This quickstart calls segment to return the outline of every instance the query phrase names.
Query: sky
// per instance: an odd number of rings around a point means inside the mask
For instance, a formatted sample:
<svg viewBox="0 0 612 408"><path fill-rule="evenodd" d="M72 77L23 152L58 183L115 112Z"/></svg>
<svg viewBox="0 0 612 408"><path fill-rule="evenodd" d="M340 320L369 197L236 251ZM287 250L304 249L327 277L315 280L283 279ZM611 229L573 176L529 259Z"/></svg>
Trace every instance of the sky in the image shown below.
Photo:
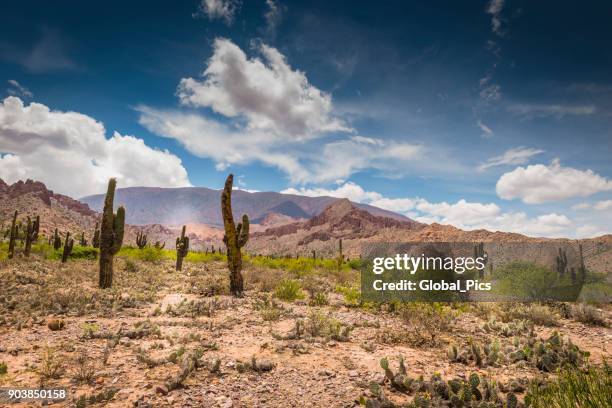
<svg viewBox="0 0 612 408"><path fill-rule="evenodd" d="M228 173L235 173L238 189L344 197L401 213L421 222L451 224L460 228L510 231L536 236L580 238L612 233L612 52L611 2L600 1L586 3L496 0L466 2L227 0L193 0L174 2L146 1L93 3L73 1L43 2L23 1L6 4L0 17L0 178L8 182L29 178L45 182L49 188L76 198L102 192L109 177L117 177L119 186L202 186L219 189Z"/></svg>

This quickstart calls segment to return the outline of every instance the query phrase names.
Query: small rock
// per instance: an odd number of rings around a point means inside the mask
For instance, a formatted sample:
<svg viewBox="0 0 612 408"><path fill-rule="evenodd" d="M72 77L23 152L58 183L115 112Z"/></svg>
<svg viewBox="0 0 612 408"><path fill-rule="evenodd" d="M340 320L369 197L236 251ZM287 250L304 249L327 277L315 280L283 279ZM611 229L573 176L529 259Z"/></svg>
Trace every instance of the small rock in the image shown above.
<svg viewBox="0 0 612 408"><path fill-rule="evenodd" d="M160 385L156 387L155 392L162 395L166 395L168 394L168 390L164 385Z"/></svg>
<svg viewBox="0 0 612 408"><path fill-rule="evenodd" d="M352 370L348 372L348 376L352 378L357 377L359 376L359 372L356 370Z"/></svg>
<svg viewBox="0 0 612 408"><path fill-rule="evenodd" d="M59 319L54 318L47 320L47 326L50 330L55 331L57 331L63 329L65 325L65 323L63 319Z"/></svg>

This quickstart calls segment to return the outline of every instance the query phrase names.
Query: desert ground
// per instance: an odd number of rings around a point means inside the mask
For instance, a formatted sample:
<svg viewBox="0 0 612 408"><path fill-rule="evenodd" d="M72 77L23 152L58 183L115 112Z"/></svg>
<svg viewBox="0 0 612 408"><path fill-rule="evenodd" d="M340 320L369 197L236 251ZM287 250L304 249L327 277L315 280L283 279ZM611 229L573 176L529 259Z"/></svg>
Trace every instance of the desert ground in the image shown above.
<svg viewBox="0 0 612 408"><path fill-rule="evenodd" d="M245 261L246 292L240 299L228 295L228 269L221 254L194 254L187 258L182 271L176 271L169 250L126 250L116 258L113 289L99 290L96 259L73 259L64 264L38 252L27 258L0 259L0 357L0 387L66 387L69 397L49 406L164 407L281 407L426 406L455 406L468 397L472 406L513 406L514 396L521 406L531 386L554 381L561 366L600 367L612 355L611 305L466 303L373 305L359 302L359 272L346 263L339 270L324 260L253 258ZM474 373L478 374L480 400L468 388L476 381ZM40 402L25 402L6 406L41 406ZM491 405L474 405L481 400Z"/></svg>

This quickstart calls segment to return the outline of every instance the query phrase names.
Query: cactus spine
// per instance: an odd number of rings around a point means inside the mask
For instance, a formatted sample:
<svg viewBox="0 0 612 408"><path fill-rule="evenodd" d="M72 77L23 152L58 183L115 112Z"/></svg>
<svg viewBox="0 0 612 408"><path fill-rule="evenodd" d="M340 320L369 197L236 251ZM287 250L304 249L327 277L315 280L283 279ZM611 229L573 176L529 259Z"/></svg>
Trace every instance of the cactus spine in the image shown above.
<svg viewBox="0 0 612 408"><path fill-rule="evenodd" d="M37 241L39 232L40 218L38 215L34 221L32 221L29 216L27 219L27 226L25 240L26 238L24 253L24 257L29 257L32 243Z"/></svg>
<svg viewBox="0 0 612 408"><path fill-rule="evenodd" d="M183 226L182 229L181 236L176 239L176 253L177 251L176 270L181 272L183 259L188 254L189 246L189 238L185 236L186 230L186 226Z"/></svg>
<svg viewBox="0 0 612 408"><path fill-rule="evenodd" d="M66 232L66 239L64 245L61 261L63 263L67 262L68 257L70 256L73 248L74 242L74 240L70 238L70 232Z"/></svg>
<svg viewBox="0 0 612 408"><path fill-rule="evenodd" d="M242 218L242 223L235 224L232 211L231 197L233 182L233 175L231 174L227 177L221 199L221 208L225 232L223 241L227 249L227 256L228 268L230 272L230 292L235 296L241 296L244 289L244 284L241 272L242 266L242 261L241 248L247 243L249 236L249 221L248 217L245 213Z"/></svg>
<svg viewBox="0 0 612 408"><path fill-rule="evenodd" d="M11 259L15 256L14 255L15 245L17 237L17 219L18 211L15 211L14 214L11 226L10 233L10 237L8 253L8 258Z"/></svg>
<svg viewBox="0 0 612 408"><path fill-rule="evenodd" d="M96 223L92 240L92 246L95 248L99 248L100 246L100 235L99 222L96 222Z"/></svg>
<svg viewBox="0 0 612 408"><path fill-rule="evenodd" d="M57 227L54 232L53 242L53 246L55 250L57 250L62 247L62 243Z"/></svg>
<svg viewBox="0 0 612 408"><path fill-rule="evenodd" d="M112 178L109 181L104 206L100 234L99 287L104 289L112 287L113 271L113 257L120 249L122 244L124 233L125 210L122 206L118 208L116 215L113 211L114 196L116 185L116 179Z"/></svg>
<svg viewBox="0 0 612 408"><path fill-rule="evenodd" d="M147 235L141 232L137 232L136 239L136 243L139 249L144 249L147 244Z"/></svg>

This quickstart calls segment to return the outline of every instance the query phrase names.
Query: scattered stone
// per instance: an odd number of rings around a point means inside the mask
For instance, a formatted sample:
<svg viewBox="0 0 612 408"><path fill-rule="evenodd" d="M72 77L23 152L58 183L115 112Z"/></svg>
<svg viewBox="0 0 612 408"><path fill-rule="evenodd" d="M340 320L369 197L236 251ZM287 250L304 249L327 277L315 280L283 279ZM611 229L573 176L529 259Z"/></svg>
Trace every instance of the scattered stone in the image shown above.
<svg viewBox="0 0 612 408"><path fill-rule="evenodd" d="M57 331L62 329L65 327L65 323L63 319L52 318L47 321L47 327L52 331Z"/></svg>

